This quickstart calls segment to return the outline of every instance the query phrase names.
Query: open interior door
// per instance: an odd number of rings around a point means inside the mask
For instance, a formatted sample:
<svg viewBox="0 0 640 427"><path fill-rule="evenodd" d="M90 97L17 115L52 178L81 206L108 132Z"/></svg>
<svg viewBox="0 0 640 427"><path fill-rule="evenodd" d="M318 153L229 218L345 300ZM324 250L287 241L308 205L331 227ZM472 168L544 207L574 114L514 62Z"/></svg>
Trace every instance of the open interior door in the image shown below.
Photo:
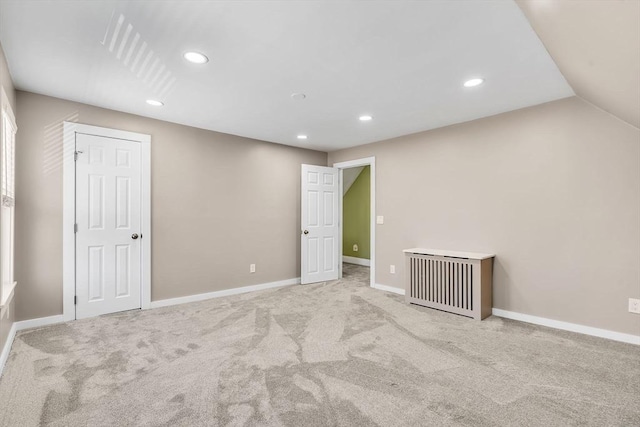
<svg viewBox="0 0 640 427"><path fill-rule="evenodd" d="M301 283L305 284L338 279L340 259L339 214L339 169L333 168L302 164L301 201Z"/></svg>

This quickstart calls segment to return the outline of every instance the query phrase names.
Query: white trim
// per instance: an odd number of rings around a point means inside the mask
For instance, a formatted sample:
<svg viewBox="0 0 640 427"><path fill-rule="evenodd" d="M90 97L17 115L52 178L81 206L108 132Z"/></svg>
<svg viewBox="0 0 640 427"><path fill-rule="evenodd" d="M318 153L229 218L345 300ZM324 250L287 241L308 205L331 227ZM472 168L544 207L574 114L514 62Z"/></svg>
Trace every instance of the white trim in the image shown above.
<svg viewBox="0 0 640 427"><path fill-rule="evenodd" d="M405 289L379 284L373 284L372 288L401 295L405 295Z"/></svg>
<svg viewBox="0 0 640 427"><path fill-rule="evenodd" d="M13 344L17 329L16 327L16 323L13 323L10 329L5 343L1 353L0 354L0 376L8 359L12 345Z"/></svg>
<svg viewBox="0 0 640 427"><path fill-rule="evenodd" d="M300 284L300 278L293 278L285 280L218 291L207 293L150 302L149 308L157 308L199 301L257 291L293 285ZM12 345L17 331L47 326L55 324L63 323L67 320L65 315L56 315L47 317L31 319L12 323L7 339L0 355L0 375L9 356Z"/></svg>
<svg viewBox="0 0 640 427"><path fill-rule="evenodd" d="M216 298L263 290L292 285L300 284L300 278L294 278L290 279L272 282L229 289L175 298L153 301L150 304L150 308L156 308L201 301Z"/></svg>
<svg viewBox="0 0 640 427"><path fill-rule="evenodd" d="M334 162L333 167L342 169L346 169L355 167L364 166L375 164L375 156L371 156L373 157L369 157L358 159L335 163Z"/></svg>
<svg viewBox="0 0 640 427"><path fill-rule="evenodd" d="M340 194L342 194L343 169L360 166L370 166L370 212L371 216L370 235L370 287L376 288L375 273L376 266L375 262L376 234L376 178L375 156L342 162L334 163L332 167L340 169L339 182L339 186ZM343 196L340 199L340 243L344 237L342 237L343 229L342 230ZM339 246L340 256L342 256L342 243ZM340 279L342 276L342 266L340 263Z"/></svg>
<svg viewBox="0 0 640 427"><path fill-rule="evenodd" d="M3 286L1 293L0 291L1 296L0 305L0 310L4 310L6 306L7 307L8 307L12 300L14 295L17 282L14 281L11 285L5 287ZM5 294L6 291L6 296Z"/></svg>
<svg viewBox="0 0 640 427"><path fill-rule="evenodd" d="M74 299L75 293L75 237L74 233L75 215L75 167L74 163L75 141L75 123L63 122L63 236L63 312L64 320L75 320L75 314Z"/></svg>
<svg viewBox="0 0 640 427"><path fill-rule="evenodd" d="M141 240L142 248L141 261L142 265L141 276L142 285L141 294L141 309L149 309L151 305L151 241L152 237L151 228L151 171L150 136L146 135L140 135L148 138L141 141L141 158L142 168L141 172L142 176L141 191L142 189L141 199L142 197L141 212L142 223L141 230Z"/></svg>
<svg viewBox="0 0 640 427"><path fill-rule="evenodd" d="M545 318L520 313L493 308L491 313L495 316L523 322L539 325L556 329L568 331L617 341L631 344L640 345L640 336L612 331L593 327ZM405 289L379 284L374 284L373 288L384 291L395 293L401 295L405 295Z"/></svg>
<svg viewBox="0 0 640 427"><path fill-rule="evenodd" d="M0 86L0 139L4 139L4 135L9 135L10 141L13 145L13 184L14 188L12 188L13 193L14 203L12 207L8 208L10 210L8 219L10 231L9 236L9 254L4 254L0 263L0 279L0 320L9 313L9 306L14 296L16 284L15 277L15 169L16 165L15 161L16 139L15 139L18 128L16 122L15 115L6 93L4 87ZM1 269L7 267L9 283L5 284L3 278L5 274ZM4 161L3 157L4 153L0 153L0 173L4 175L2 168ZM5 115L8 120L9 129L4 129L5 123ZM5 141L0 141L0 151L4 151L4 147L1 146ZM3 361L0 365L0 372L2 371ZM2 219L2 212L0 212L0 219Z"/></svg>
<svg viewBox="0 0 640 427"><path fill-rule="evenodd" d="M0 86L0 112L5 112L10 120L14 130L17 131L17 126L16 122L15 115L12 108L5 91L3 87Z"/></svg>
<svg viewBox="0 0 640 427"><path fill-rule="evenodd" d="M48 317L39 318L16 322L13 322L8 335L4 346L0 355L0 375L1 375L4 367L9 356L11 348L15 339L16 333L23 330L46 326L65 322L65 319L63 315L56 315Z"/></svg>
<svg viewBox="0 0 640 427"><path fill-rule="evenodd" d="M339 198L338 208L339 212L338 214L339 230L339 256L342 256L343 262L338 263L338 279L343 279L343 264L344 260L343 253L343 239L344 241L343 232L343 202L345 194L343 190L344 188L344 176L343 169L338 169L338 176Z"/></svg>
<svg viewBox="0 0 640 427"><path fill-rule="evenodd" d="M369 259L360 258L348 256L342 256L342 261L343 263L347 263L369 267L371 264Z"/></svg>
<svg viewBox="0 0 640 427"><path fill-rule="evenodd" d="M151 303L151 231L150 222L151 218L150 167L150 135L69 122L64 121L63 126L63 258L63 321L73 320L76 318L74 301L75 291L75 235L74 231L75 217L75 163L74 159L76 134L78 133L134 141L141 143L142 183L142 210L141 214L142 222L142 273L141 308L145 309L150 307Z"/></svg>
<svg viewBox="0 0 640 427"><path fill-rule="evenodd" d="M64 315L53 315L55 316L44 317L15 322L16 331L20 331L28 329L37 328L65 322Z"/></svg>
<svg viewBox="0 0 640 427"><path fill-rule="evenodd" d="M493 315L518 321L594 336L632 344L640 345L640 336L622 333L591 327L529 315L493 308ZM150 308L157 308L227 296L297 284L301 283L299 278L286 280L219 291L151 302ZM0 356L0 374L1 374L9 355L17 331L51 325L65 322L65 316L61 315L32 319L13 323ZM401 295L405 295L405 290L403 289L375 283L372 287L379 290L395 293Z"/></svg>
<svg viewBox="0 0 640 427"><path fill-rule="evenodd" d="M561 321L525 314L493 308L491 313L495 316L553 328L568 331L594 336L632 344L640 345L640 336L612 331Z"/></svg>

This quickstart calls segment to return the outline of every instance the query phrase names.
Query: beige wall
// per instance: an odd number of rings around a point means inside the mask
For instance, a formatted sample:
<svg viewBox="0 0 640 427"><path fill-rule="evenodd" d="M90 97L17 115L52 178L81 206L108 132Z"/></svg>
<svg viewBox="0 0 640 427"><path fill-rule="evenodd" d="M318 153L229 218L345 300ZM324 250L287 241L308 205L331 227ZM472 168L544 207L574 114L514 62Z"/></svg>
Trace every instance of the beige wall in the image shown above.
<svg viewBox="0 0 640 427"><path fill-rule="evenodd" d="M152 301L299 277L300 167L302 163L326 165L327 154L197 129L34 94L17 91L17 115L20 123L17 144L17 219L16 223L17 253L16 275L20 284L16 297L17 316L19 320L60 314L62 310L62 177L61 160L63 120L74 120L81 123L151 134L152 184ZM249 274L249 263L257 263L257 273Z"/></svg>
<svg viewBox="0 0 640 427"><path fill-rule="evenodd" d="M384 215L386 221L376 229L376 282L386 285L403 288L402 274L404 268L402 248L425 247L497 253L494 271L494 307L507 310L626 333L640 335L640 316L627 312L628 297L640 298L640 131L574 96L567 99L471 122L398 138L329 154L329 163L376 156L376 193L377 215ZM396 265L398 274L389 274L389 264Z"/></svg>
<svg viewBox="0 0 640 427"><path fill-rule="evenodd" d="M5 56L0 44L0 85L4 90L15 114L15 92L13 83L11 78ZM3 349L15 318L15 297L9 305L7 309L3 310L0 314L0 353ZM2 122L0 119L0 135L2 131Z"/></svg>
<svg viewBox="0 0 640 427"><path fill-rule="evenodd" d="M640 129L640 0L541 1L537 0L516 0L558 67L577 95L635 126Z"/></svg>

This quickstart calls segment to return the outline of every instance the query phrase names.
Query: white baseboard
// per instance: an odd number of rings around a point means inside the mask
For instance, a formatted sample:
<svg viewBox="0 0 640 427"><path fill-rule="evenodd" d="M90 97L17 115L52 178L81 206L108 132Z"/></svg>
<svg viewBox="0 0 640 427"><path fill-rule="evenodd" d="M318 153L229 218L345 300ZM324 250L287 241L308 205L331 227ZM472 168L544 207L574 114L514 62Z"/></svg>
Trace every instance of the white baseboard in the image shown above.
<svg viewBox="0 0 640 427"><path fill-rule="evenodd" d="M491 313L496 316L538 325L589 335L627 343L640 345L640 336L617 332L566 322L545 318L530 315L493 308Z"/></svg>
<svg viewBox="0 0 640 427"><path fill-rule="evenodd" d="M16 333L16 323L13 323L11 327L5 343L1 353L0 354L0 376L8 359L10 352Z"/></svg>
<svg viewBox="0 0 640 427"><path fill-rule="evenodd" d="M57 315L49 317L39 318L22 321L14 322L11 327L7 339L0 355L0 375L2 372L5 364L8 359L13 342L14 342L15 336L18 331L60 323L65 321L63 315Z"/></svg>
<svg viewBox="0 0 640 427"><path fill-rule="evenodd" d="M15 322L16 331L20 331L33 328L41 327L50 325L65 322L66 320L63 315L55 315L52 316L21 321Z"/></svg>
<svg viewBox="0 0 640 427"><path fill-rule="evenodd" d="M612 331L598 328L550 319L510 311L494 308L491 313L496 316L557 329L564 330L594 336L631 344L640 345L640 336ZM384 291L395 293L401 295L405 295L405 290L403 289L380 284L374 284L373 288Z"/></svg>
<svg viewBox="0 0 640 427"><path fill-rule="evenodd" d="M205 300L210 299L256 291L298 284L300 284L300 277L291 279L267 283L236 288L213 292L151 302L150 308L155 308ZM9 356L12 345L17 331L51 325L65 322L64 314L46 317L26 320L13 323L4 346L0 355L0 375Z"/></svg>
<svg viewBox="0 0 640 427"><path fill-rule="evenodd" d="M401 295L405 295L405 289L379 284L376 284L371 287L380 290L395 293Z"/></svg>
<svg viewBox="0 0 640 427"><path fill-rule="evenodd" d="M230 289L208 293L188 296L151 302L150 308L154 308L204 300L214 298L244 293L296 284L300 284L300 278L295 278L286 280ZM60 323L67 321L62 314L47 317L31 319L17 322L14 323L15 331L19 331L34 328Z"/></svg>
<svg viewBox="0 0 640 427"><path fill-rule="evenodd" d="M370 267L370 260L368 259L359 258L355 257L347 256L343 256L342 259L343 262L353 264Z"/></svg>
<svg viewBox="0 0 640 427"><path fill-rule="evenodd" d="M156 308L199 301L251 292L286 286L300 284L300 278L293 278L285 280L261 284L229 289L218 291L175 298L160 300L151 302L150 308Z"/></svg>
<svg viewBox="0 0 640 427"><path fill-rule="evenodd" d="M494 308L491 313L496 316L538 325L594 336L632 344L640 345L640 336L612 331L540 317ZM218 291L213 292L151 302L151 308L155 308L205 300L215 298L280 287L299 284L301 278L294 278L285 280ZM4 346L0 355L0 375L8 358L17 331L50 325L65 322L64 315L56 315L47 317L15 322L11 328ZM374 284L373 288L401 295L405 295L405 289L379 284Z"/></svg>

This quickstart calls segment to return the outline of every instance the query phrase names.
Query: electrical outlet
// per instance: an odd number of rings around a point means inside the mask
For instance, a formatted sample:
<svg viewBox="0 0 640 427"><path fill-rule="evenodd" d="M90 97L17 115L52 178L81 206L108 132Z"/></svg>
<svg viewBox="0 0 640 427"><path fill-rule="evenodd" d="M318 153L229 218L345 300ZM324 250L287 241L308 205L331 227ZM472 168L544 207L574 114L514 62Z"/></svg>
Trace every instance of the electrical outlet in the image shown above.
<svg viewBox="0 0 640 427"><path fill-rule="evenodd" d="M628 311L632 313L639 314L640 314L640 299L630 298L629 297L628 306Z"/></svg>
<svg viewBox="0 0 640 427"><path fill-rule="evenodd" d="M358 252L359 249L357 244L354 244L353 247L353 252Z"/></svg>
<svg viewBox="0 0 640 427"><path fill-rule="evenodd" d="M250 264L250 273L255 273L256 271L256 265L254 264Z"/></svg>
<svg viewBox="0 0 640 427"><path fill-rule="evenodd" d="M395 265L390 265L390 274L395 274L396 272Z"/></svg>
<svg viewBox="0 0 640 427"><path fill-rule="evenodd" d="M376 223L382 225L380 224L384 224L384 216L380 215L376 217Z"/></svg>

